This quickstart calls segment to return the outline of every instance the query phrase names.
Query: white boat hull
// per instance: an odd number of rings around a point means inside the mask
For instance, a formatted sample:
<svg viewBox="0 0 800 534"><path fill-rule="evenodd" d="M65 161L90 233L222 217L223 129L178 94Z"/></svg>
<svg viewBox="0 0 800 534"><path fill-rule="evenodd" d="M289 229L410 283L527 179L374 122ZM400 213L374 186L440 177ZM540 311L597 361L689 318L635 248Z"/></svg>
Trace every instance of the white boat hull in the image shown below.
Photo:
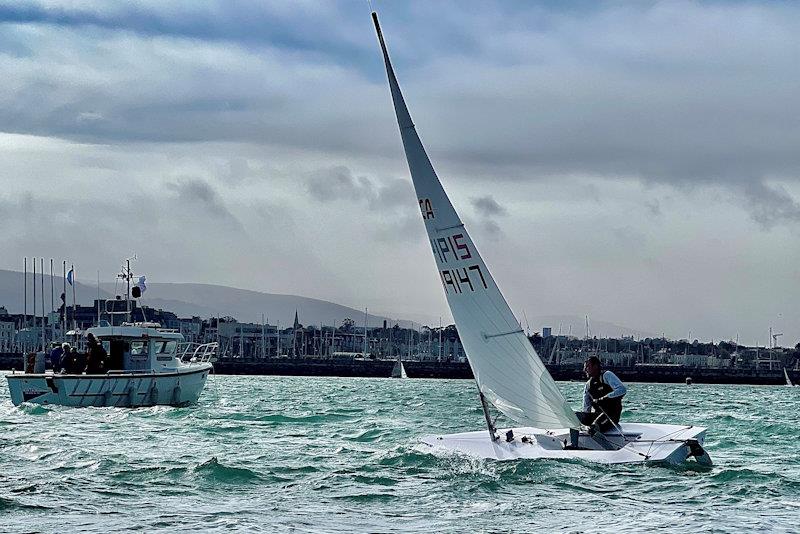
<svg viewBox="0 0 800 534"><path fill-rule="evenodd" d="M202 392L208 375L212 368L211 363L194 363L180 366L173 371L157 373L149 372L124 372L99 375L25 374L18 373L6 375L13 404L18 406L24 402L80 407L91 406L108 406L131 407L161 405L171 405L175 406L195 403Z"/></svg>
<svg viewBox="0 0 800 534"><path fill-rule="evenodd" d="M569 429L547 430L529 427L498 429L499 440L492 441L487 430L444 435L423 436L422 442L434 449L460 453L480 458L503 461L526 459L559 459L580 460L605 464L646 463L681 464L692 456L700 463L710 465L712 461L702 448L706 429L701 427L658 424L624 423L619 425L626 438L615 431L604 434L607 441L605 447L617 450L607 450L595 439L582 433L578 444L590 450L564 449L564 442L569 439ZM513 430L513 441L506 441L506 432Z"/></svg>

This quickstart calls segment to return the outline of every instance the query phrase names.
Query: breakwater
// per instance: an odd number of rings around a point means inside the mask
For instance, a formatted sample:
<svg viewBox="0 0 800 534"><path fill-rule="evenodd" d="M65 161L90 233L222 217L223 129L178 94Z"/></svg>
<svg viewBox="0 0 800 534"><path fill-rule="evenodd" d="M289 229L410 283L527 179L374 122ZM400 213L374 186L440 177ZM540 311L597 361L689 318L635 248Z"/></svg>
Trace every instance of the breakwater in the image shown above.
<svg viewBox="0 0 800 534"><path fill-rule="evenodd" d="M376 378L389 377L395 364L395 360L378 360L343 358L283 358L251 359L223 358L214 362L214 373L225 375L257 375L367 377ZM726 369L655 365L639 365L631 367L616 367L611 369L625 382L684 383L688 376L694 383L725 384L780 385L785 381L782 369L764 370L732 368ZM402 362L409 378L457 379L473 379L472 371L467 363L453 362L431 362L410 360ZM586 380L581 367L546 365L555 380ZM23 369L21 353L0 353L0 370ZM788 371L793 383L800 383L800 371Z"/></svg>
<svg viewBox="0 0 800 534"><path fill-rule="evenodd" d="M314 358L275 358L262 360L220 359L214 365L217 374L246 375L330 376L355 377L390 377L395 360L328 359ZM612 369L625 382L684 383L688 376L695 383L728 384L779 385L785 383L782 369L765 370L745 369L723 369L651 365L639 365L632 367L621 367ZM413 361L402 361L409 378L471 379L473 375L468 363L450 362L445 363ZM586 380L581 367L546 365L555 380ZM789 371L790 376L796 384L800 378L800 372Z"/></svg>

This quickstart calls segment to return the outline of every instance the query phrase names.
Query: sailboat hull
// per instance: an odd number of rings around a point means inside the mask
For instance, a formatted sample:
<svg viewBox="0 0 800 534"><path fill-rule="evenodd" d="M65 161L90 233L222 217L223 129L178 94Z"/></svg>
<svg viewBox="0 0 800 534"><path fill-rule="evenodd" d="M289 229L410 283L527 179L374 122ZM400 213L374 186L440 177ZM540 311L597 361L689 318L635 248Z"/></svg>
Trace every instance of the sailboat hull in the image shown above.
<svg viewBox="0 0 800 534"><path fill-rule="evenodd" d="M424 436L421 441L435 450L460 453L479 458L502 461L529 459L554 459L577 460L607 464L624 464L637 463L678 465L691 458L702 464L711 465L711 459L702 447L706 429L701 427L660 424L626 423L620 425L623 435L616 431L604 434L605 439L597 438L582 434L579 441L580 449L564 449L564 442L569 439L569 429L546 430L530 427L498 429L499 440L491 441L487 430L444 435ZM513 439L508 442L506 437L509 430L513 431Z"/></svg>

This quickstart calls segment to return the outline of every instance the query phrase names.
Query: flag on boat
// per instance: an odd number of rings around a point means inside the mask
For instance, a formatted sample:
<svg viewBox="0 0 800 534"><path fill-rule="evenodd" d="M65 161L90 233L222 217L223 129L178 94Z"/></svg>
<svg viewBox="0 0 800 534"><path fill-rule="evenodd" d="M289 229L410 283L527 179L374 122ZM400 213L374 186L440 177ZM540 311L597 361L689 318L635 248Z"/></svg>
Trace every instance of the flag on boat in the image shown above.
<svg viewBox="0 0 800 534"><path fill-rule="evenodd" d="M131 295L135 298L140 298L146 290L146 276L140 276L131 291Z"/></svg>
<svg viewBox="0 0 800 534"><path fill-rule="evenodd" d="M67 278L66 276L67 281L70 285L74 285L74 268L71 268L69 272L67 274Z"/></svg>

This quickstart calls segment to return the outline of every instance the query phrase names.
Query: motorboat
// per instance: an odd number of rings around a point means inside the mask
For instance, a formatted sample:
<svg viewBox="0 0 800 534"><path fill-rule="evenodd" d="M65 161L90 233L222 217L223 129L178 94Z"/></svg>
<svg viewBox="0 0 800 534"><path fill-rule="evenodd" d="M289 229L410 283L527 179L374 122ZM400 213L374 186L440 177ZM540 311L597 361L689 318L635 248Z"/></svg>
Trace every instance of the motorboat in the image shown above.
<svg viewBox="0 0 800 534"><path fill-rule="evenodd" d="M180 406L196 403L213 368L211 361L217 351L217 343L187 343L182 334L174 330L161 328L158 323L123 323L119 326L99 326L86 329L84 335L92 334L104 347L108 355L107 371L103 374L65 373L49 370L42 373L14 372L6 375L13 404L31 403L80 407L93 406L134 407L161 405Z"/></svg>

